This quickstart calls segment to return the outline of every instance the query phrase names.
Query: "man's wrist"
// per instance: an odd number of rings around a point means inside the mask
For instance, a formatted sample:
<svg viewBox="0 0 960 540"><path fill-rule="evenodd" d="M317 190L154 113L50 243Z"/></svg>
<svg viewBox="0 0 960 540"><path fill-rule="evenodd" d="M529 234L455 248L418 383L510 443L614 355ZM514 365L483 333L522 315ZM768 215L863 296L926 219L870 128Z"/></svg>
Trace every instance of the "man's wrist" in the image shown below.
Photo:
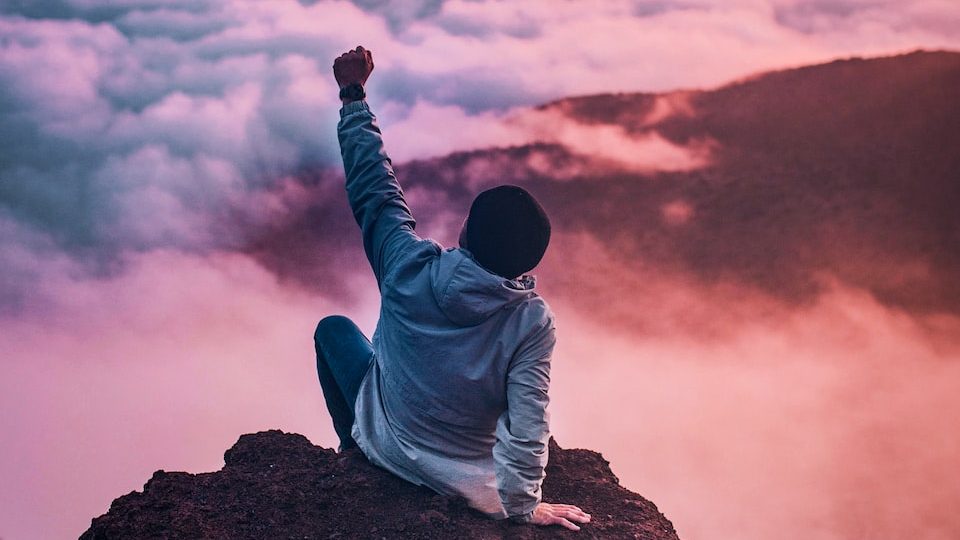
<svg viewBox="0 0 960 540"><path fill-rule="evenodd" d="M347 104L356 101L364 100L366 96L363 85L359 83L351 83L341 87L339 94L342 104L346 105Z"/></svg>
<svg viewBox="0 0 960 540"><path fill-rule="evenodd" d="M527 524L533 522L533 511L524 514L512 516L508 517L512 522L522 524Z"/></svg>

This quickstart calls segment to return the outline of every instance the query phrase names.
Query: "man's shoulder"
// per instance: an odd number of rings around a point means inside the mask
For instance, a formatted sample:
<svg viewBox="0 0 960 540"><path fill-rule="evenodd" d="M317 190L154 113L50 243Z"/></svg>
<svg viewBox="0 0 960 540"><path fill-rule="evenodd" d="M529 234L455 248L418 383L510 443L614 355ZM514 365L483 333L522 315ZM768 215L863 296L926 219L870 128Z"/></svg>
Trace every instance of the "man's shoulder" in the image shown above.
<svg viewBox="0 0 960 540"><path fill-rule="evenodd" d="M552 325L555 319L555 316L548 302L536 291L531 291L531 292L522 304L524 309L528 310L532 314L537 315L537 318Z"/></svg>
<svg viewBox="0 0 960 540"><path fill-rule="evenodd" d="M399 267L412 264L423 264L439 256L444 247L433 239L416 237L413 241L407 243L402 250L396 253L396 262L395 266Z"/></svg>
<svg viewBox="0 0 960 540"><path fill-rule="evenodd" d="M427 269L433 267L440 258L444 250L443 246L431 238L419 238L405 245L402 250L394 253L395 258L390 271L381 282L381 294L389 294L399 289L408 290L411 283L425 284L422 274Z"/></svg>
<svg viewBox="0 0 960 540"><path fill-rule="evenodd" d="M537 293L533 292L517 306L517 311L522 321L522 325L527 329L524 333L524 340L537 339L542 339L555 335L555 323L556 319L554 314L548 303Z"/></svg>

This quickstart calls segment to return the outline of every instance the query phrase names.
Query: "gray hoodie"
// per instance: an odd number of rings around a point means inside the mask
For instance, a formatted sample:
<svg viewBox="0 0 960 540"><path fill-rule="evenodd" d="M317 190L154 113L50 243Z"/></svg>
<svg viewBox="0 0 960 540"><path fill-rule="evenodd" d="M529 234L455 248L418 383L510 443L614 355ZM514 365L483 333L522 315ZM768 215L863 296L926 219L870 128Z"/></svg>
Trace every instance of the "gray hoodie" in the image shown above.
<svg viewBox="0 0 960 540"><path fill-rule="evenodd" d="M380 130L365 101L356 101L342 107L338 133L347 180L346 187L350 205L362 232L364 247L382 293L380 317L373 339L374 358L362 384L356 404L353 437L370 461L405 479L444 494L464 496L473 507L495 518L528 514L540 502L549 433L547 410L550 360L555 343L554 318L547 304L536 294L533 275L508 280L481 267L467 249L443 247L431 239L421 239L383 146Z"/></svg>

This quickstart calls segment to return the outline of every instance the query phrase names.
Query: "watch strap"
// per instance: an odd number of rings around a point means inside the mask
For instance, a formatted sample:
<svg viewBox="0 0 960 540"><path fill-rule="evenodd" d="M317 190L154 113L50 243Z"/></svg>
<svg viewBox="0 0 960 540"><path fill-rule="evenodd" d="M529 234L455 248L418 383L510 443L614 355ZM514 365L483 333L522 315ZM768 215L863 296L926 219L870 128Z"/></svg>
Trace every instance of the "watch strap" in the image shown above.
<svg viewBox="0 0 960 540"><path fill-rule="evenodd" d="M340 99L360 100L365 98L366 96L364 88L360 83L352 83L341 88L339 94Z"/></svg>

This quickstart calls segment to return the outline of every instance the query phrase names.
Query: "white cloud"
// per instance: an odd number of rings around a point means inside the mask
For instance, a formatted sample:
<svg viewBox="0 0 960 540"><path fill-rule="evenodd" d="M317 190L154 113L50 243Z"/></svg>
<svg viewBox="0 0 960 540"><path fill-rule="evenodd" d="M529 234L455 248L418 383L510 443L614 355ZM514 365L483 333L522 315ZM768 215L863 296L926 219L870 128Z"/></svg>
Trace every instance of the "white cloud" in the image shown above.
<svg viewBox="0 0 960 540"><path fill-rule="evenodd" d="M45 4L54 18L44 19L41 6L9 5L0 16L1 129L19 135L4 151L2 176L19 178L2 202L17 216L43 212L44 200L24 193L52 175L60 175L59 184L79 186L70 192L110 193L110 183L92 173L110 159L124 159L146 147L164 145L175 160L201 155L231 161L255 190L304 165L339 165L334 130L338 102L329 66L337 53L361 42L374 50L377 66L370 83L371 103L384 119L388 146L399 160L493 145L504 146L540 139L559 143L581 153L639 170L682 170L703 165L708 157L708 141L683 148L652 133L629 137L615 126L578 126L550 116L517 122L516 107L572 94L712 85L757 70L831 58L841 54L886 52L922 46L959 45L956 11L943 1L814 3L750 0L731 2L528 2L511 4L457 0L364 10L349 2L242 1L205 3L71 0ZM86 235L102 230L111 213L136 213L136 208L120 209L77 201L74 206L85 213ZM42 222L59 238L72 235L74 223ZM671 115L684 105L677 100L655 110ZM127 204L145 203L145 198L107 198ZM173 202L181 195L169 191L170 210L188 205ZM32 18L16 16L18 8Z"/></svg>
<svg viewBox="0 0 960 540"><path fill-rule="evenodd" d="M670 141L652 129L639 133L631 133L621 125L580 122L566 115L562 107L545 110L512 109L503 113L484 112L471 115L454 106L437 106L419 100L412 108L389 102L380 115L389 154L397 161L441 156L454 152L483 148L517 146L535 143L558 144L597 167L627 170L644 173L693 170L709 164L711 148L716 144L709 140L693 141L684 146ZM652 126L675 113L663 97L647 117L637 119L640 126ZM540 163L535 156L530 165L545 174L557 177L565 176L548 162Z"/></svg>
<svg viewBox="0 0 960 540"><path fill-rule="evenodd" d="M683 171L701 168L709 163L710 150L714 143L708 140L694 141L684 146L671 142L653 130L640 133L630 133L622 126L610 124L587 124L575 121L556 110L530 112L520 115L516 121L530 132L533 141L561 144L573 152L600 162L607 161L637 172ZM646 120L642 124L648 124L653 122ZM658 110L653 112L658 115L662 114Z"/></svg>

